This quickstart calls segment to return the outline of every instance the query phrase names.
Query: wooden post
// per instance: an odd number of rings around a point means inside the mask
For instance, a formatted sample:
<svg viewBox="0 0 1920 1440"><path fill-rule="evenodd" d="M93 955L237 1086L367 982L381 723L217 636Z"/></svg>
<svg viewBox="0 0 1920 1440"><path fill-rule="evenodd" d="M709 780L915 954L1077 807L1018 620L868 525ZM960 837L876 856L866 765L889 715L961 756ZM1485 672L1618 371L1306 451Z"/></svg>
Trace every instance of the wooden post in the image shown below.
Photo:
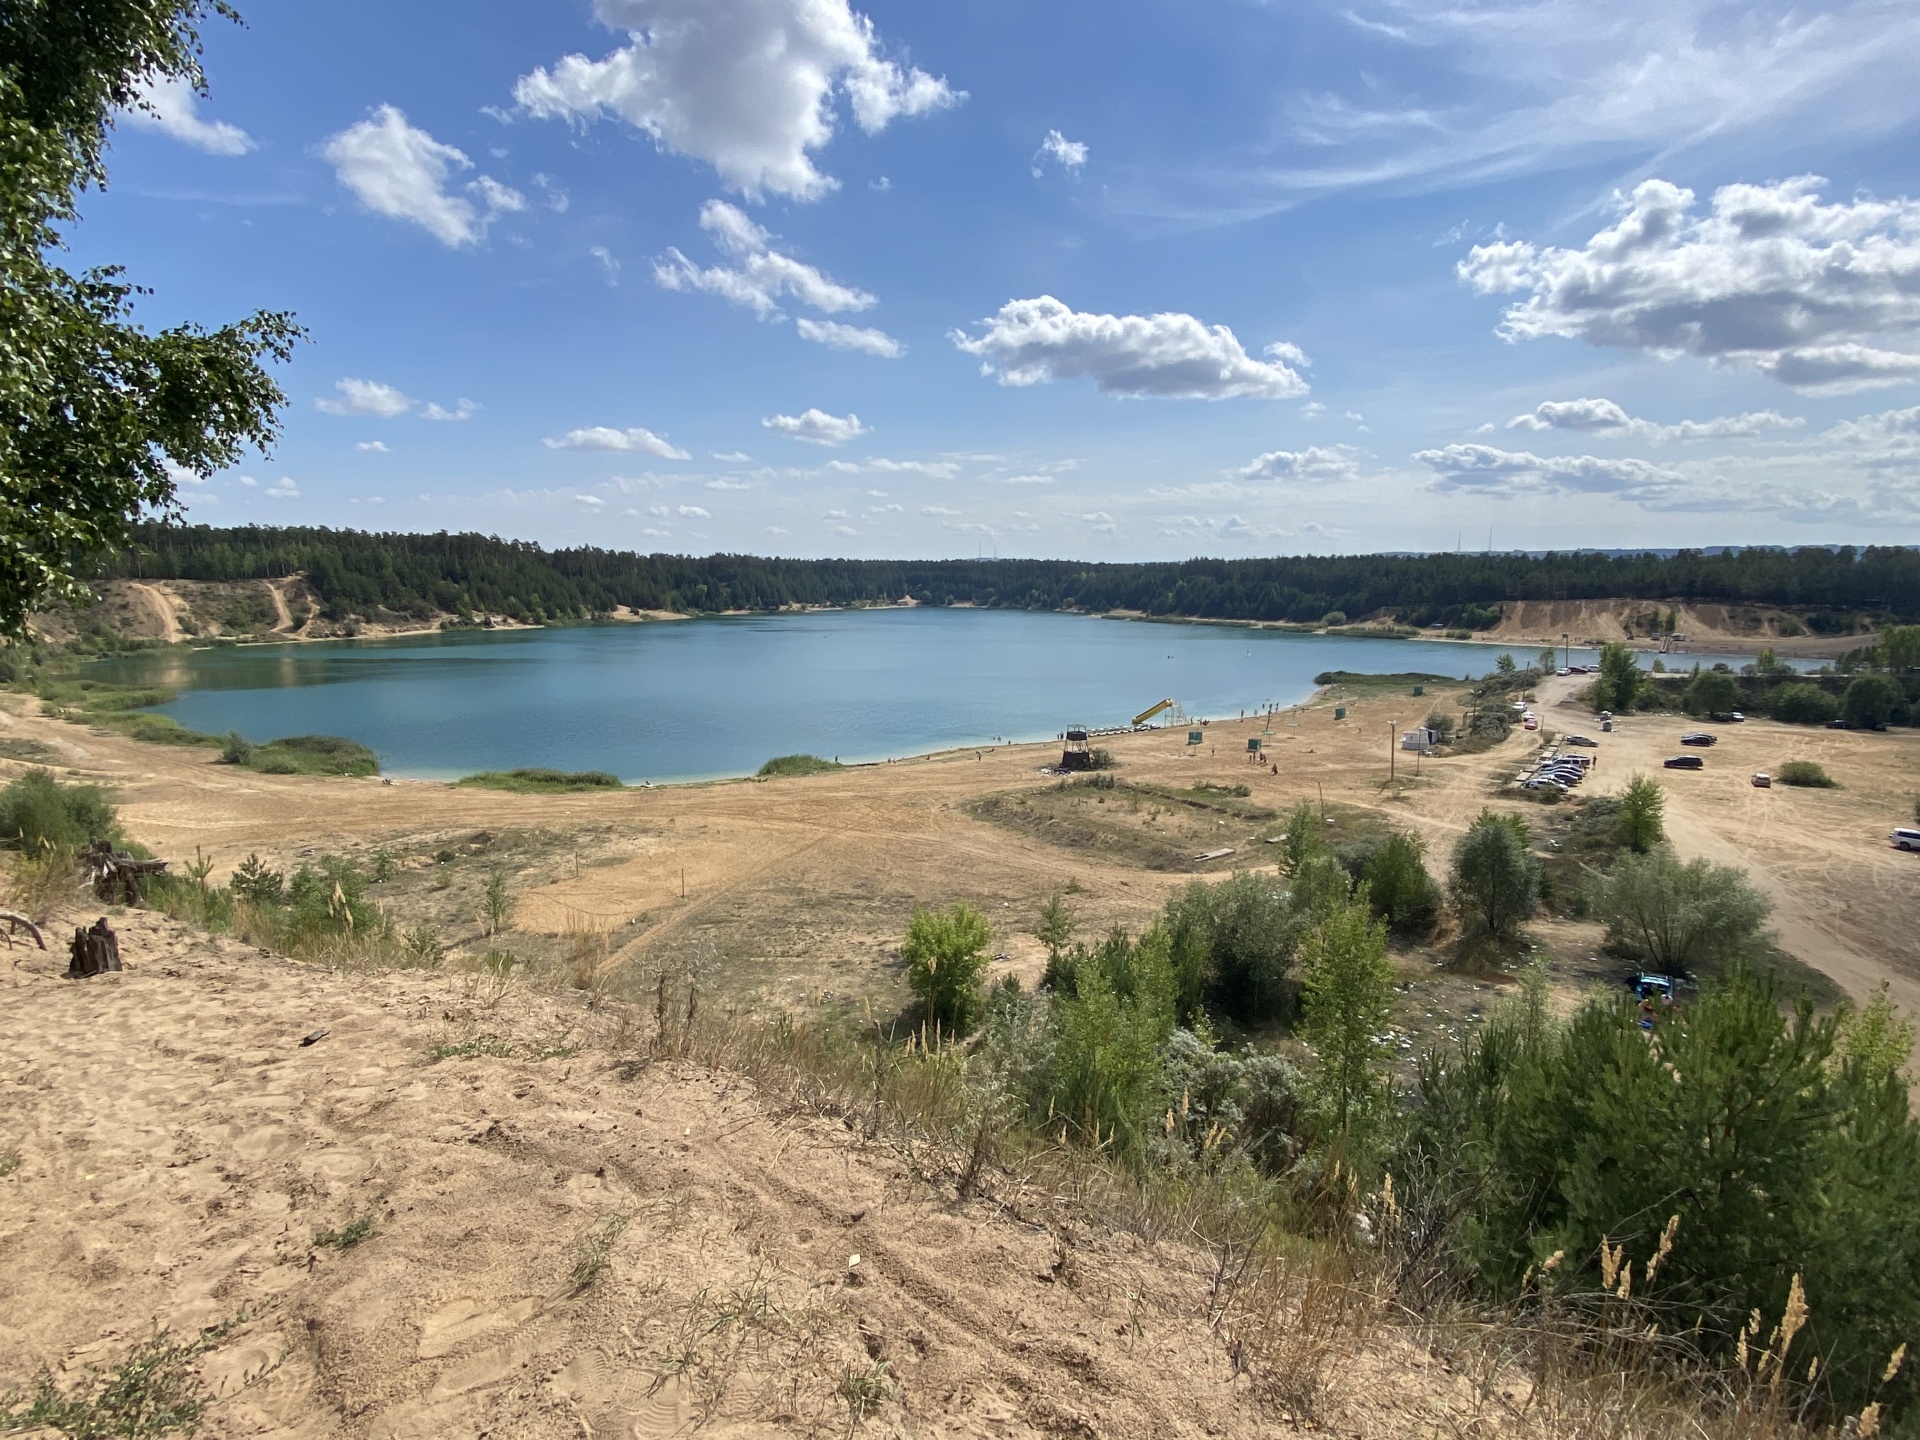
<svg viewBox="0 0 1920 1440"><path fill-rule="evenodd" d="M91 928L76 928L70 954L69 978L86 978L94 975L122 970L117 937L105 917L100 917Z"/></svg>

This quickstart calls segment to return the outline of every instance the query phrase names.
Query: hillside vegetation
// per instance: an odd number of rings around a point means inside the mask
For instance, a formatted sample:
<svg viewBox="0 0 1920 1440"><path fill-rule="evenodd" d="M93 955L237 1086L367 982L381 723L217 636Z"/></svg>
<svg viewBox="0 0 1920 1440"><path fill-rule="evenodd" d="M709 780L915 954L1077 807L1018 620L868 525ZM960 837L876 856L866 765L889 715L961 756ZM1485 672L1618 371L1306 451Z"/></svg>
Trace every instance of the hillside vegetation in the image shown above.
<svg viewBox="0 0 1920 1440"><path fill-rule="evenodd" d="M1030 560L873 561L648 555L588 548L548 551L535 544L469 534L405 535L297 528L145 525L134 547L106 563L99 578L220 583L302 576L324 620L369 616L499 615L534 622L609 614L617 607L687 613L913 602L1315 624L1389 613L1403 624L1485 630L1501 623L1503 602L1623 598L1653 601L1706 601L1793 609L1811 629L1850 633L1866 618L1920 616L1920 551L1901 547L1750 549L1736 553L1500 555L1342 556L1115 564Z"/></svg>

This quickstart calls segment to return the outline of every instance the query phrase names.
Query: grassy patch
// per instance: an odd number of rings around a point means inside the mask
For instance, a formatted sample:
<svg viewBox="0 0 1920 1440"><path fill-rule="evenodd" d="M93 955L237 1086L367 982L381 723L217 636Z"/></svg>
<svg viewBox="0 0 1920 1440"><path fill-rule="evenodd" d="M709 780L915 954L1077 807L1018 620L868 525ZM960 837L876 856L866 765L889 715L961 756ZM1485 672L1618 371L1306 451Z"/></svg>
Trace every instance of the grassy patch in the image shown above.
<svg viewBox="0 0 1920 1440"><path fill-rule="evenodd" d="M8 737L0 740L0 758L29 762L40 762L49 758L54 754L49 748L35 741L19 737Z"/></svg>
<svg viewBox="0 0 1920 1440"><path fill-rule="evenodd" d="M1774 777L1777 782L1784 785L1809 788L1840 788L1839 783L1831 778L1821 765L1816 762L1801 760L1784 762L1775 773Z"/></svg>
<svg viewBox="0 0 1920 1440"><path fill-rule="evenodd" d="M334 1248L342 1251L350 1249L375 1235L373 1213L369 1212L354 1219L338 1230L330 1229L316 1230L313 1235L313 1246L321 1248Z"/></svg>
<svg viewBox="0 0 1920 1440"><path fill-rule="evenodd" d="M1457 677L1423 672L1401 672L1377 674L1339 670L1322 672L1313 677L1317 686L1340 686L1353 690L1373 692L1408 690L1417 685L1424 686L1458 685L1462 683Z"/></svg>
<svg viewBox="0 0 1920 1440"><path fill-rule="evenodd" d="M136 740L148 743L188 747L221 747L227 742L221 737L188 729L169 716L146 713L95 715L96 722L117 730Z"/></svg>
<svg viewBox="0 0 1920 1440"><path fill-rule="evenodd" d="M615 1244L630 1222L631 1216L621 1213L612 1216L603 1224L588 1232L576 1245L569 1275L569 1291L575 1296L582 1294L592 1287L610 1265Z"/></svg>
<svg viewBox="0 0 1920 1440"><path fill-rule="evenodd" d="M509 771L486 771L467 776L454 783L459 787L486 788L524 794L548 794L624 788L617 775L602 771L565 772L548 768L522 768Z"/></svg>
<svg viewBox="0 0 1920 1440"><path fill-rule="evenodd" d="M762 778L805 776L832 772L847 768L839 762L827 760L808 754L797 754L773 758L766 763L755 773Z"/></svg>
<svg viewBox="0 0 1920 1440"><path fill-rule="evenodd" d="M212 1399L199 1374L198 1361L224 1339L230 1327L223 1326L201 1332L194 1340L177 1341L163 1328L133 1347L113 1370L89 1370L63 1390L48 1371L41 1371L30 1393L0 1395L0 1432L56 1432L75 1440L109 1440L109 1436L137 1440L177 1433L193 1434Z"/></svg>
<svg viewBox="0 0 1920 1440"><path fill-rule="evenodd" d="M16 1149L0 1150L0 1178L9 1177L19 1169L21 1162L20 1152Z"/></svg>
<svg viewBox="0 0 1920 1440"><path fill-rule="evenodd" d="M308 735L279 739L254 747L246 767L267 774L332 776L370 776L379 773L379 762L374 752L357 742L339 737ZM224 746L227 742L222 738L212 742Z"/></svg>

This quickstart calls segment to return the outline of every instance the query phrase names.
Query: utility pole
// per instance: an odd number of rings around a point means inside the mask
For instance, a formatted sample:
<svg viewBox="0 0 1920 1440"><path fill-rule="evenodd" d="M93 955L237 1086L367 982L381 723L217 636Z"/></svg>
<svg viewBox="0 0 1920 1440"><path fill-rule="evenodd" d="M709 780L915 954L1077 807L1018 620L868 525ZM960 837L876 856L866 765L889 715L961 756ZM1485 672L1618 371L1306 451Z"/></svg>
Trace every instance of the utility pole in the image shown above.
<svg viewBox="0 0 1920 1440"><path fill-rule="evenodd" d="M1389 740L1390 784L1395 782L1397 771L1397 751L1395 743L1397 731L1397 721L1389 721Z"/></svg>
<svg viewBox="0 0 1920 1440"><path fill-rule="evenodd" d="M1563 657L1562 668L1567 668L1570 664L1570 655L1569 642L1570 636L1568 632L1563 632Z"/></svg>

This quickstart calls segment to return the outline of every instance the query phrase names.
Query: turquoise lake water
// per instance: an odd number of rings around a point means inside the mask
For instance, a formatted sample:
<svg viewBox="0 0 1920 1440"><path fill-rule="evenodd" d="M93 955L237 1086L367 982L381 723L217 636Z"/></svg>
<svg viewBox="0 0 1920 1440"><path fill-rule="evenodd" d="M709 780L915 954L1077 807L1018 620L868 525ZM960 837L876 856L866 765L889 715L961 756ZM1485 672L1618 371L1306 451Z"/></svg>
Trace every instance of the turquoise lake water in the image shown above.
<svg viewBox="0 0 1920 1440"><path fill-rule="evenodd" d="M161 710L191 729L264 739L312 733L348 736L376 750L388 774L434 779L522 766L607 770L630 782L682 780L749 773L773 755L807 752L851 762L1055 736L1070 725L1119 726L1160 698L1175 697L1191 715L1218 718L1306 699L1323 670L1484 674L1504 647L1415 640L1346 639L1218 626L1117 621L1061 614L928 608L831 612L505 632L461 631L402 638L162 652L95 663L88 672L102 679L168 686L181 694Z"/></svg>

